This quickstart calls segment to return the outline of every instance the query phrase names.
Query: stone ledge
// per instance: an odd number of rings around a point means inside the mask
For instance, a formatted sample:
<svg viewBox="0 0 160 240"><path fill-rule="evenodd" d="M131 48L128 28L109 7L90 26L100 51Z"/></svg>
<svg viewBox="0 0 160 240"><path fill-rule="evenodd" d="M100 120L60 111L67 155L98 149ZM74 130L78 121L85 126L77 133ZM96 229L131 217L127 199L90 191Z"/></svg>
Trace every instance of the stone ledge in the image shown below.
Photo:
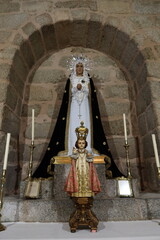
<svg viewBox="0 0 160 240"><path fill-rule="evenodd" d="M31 200L27 200L15 198L8 198L4 198L4 203L2 211L2 221L5 222L19 221L22 222L67 222L69 218L71 213L75 210L71 199L65 199L57 200L53 199L47 200L43 199ZM160 203L160 197L152 198L152 196L149 197L144 195L140 198L122 198L102 199L98 199L94 201L93 206L93 210L96 215L100 221L134 221L139 220L160 219L160 211L158 211Z"/></svg>

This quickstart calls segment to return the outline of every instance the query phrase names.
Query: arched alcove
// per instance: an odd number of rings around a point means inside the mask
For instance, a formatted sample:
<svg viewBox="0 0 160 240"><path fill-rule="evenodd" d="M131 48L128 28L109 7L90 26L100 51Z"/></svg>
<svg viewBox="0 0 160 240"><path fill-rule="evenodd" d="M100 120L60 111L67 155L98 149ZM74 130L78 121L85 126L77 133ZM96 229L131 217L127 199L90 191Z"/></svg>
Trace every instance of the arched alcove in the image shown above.
<svg viewBox="0 0 160 240"><path fill-rule="evenodd" d="M111 57L123 72L127 80L130 91L130 98L133 112L131 114L133 126L137 123L135 135L138 139L139 153L139 165L143 187L146 188L157 189L157 180L156 176L152 176L153 184L150 183L151 174L148 175L150 162L152 165L152 173L155 173L155 165L153 162L153 151L148 149L147 145L151 143L150 137L150 133L156 129L156 121L151 126L148 117L149 111L154 112L151 95L149 82L147 80L147 69L144 57L138 48L134 40L130 38L127 34L110 25L104 24L101 22L89 20L85 21L80 20L72 21L67 20L39 27L33 22L28 23L22 27L22 32L26 34L26 39L20 42L14 56L10 70L8 89L3 114L2 130L5 132L10 131L12 134L12 141L14 157L13 164L17 165L17 156L14 155L18 148L22 154L21 141L24 137L20 130L24 126L22 107L25 103L27 90L30 86L31 74L37 69L40 64L52 54L68 47L78 47L89 48L98 51ZM20 134L20 146L17 147L16 142ZM145 127L144 123L151 127L149 133L147 131L148 127ZM131 113L128 113L127 118L129 119Z"/></svg>

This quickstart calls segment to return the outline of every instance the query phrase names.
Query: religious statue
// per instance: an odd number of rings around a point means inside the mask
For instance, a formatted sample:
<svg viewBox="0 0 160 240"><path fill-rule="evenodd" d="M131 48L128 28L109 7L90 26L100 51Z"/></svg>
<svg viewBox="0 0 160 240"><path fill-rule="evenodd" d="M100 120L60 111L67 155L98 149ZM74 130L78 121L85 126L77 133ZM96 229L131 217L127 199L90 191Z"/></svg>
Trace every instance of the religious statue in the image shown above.
<svg viewBox="0 0 160 240"><path fill-rule="evenodd" d="M107 160L106 164L108 167L107 174L108 178L117 177L123 176L124 175L120 172L115 164L108 146L106 137L103 128L101 121L96 92L92 78L89 76L88 71L90 68L90 62L88 58L82 56L78 56L72 58L69 64L69 68L71 71L71 75L67 81L59 113L55 127L49 144L46 152L40 164L34 173L32 177L39 178L47 178L51 176L47 170L51 160L55 156L70 156L76 140L76 137L74 133L75 129L81 123L79 122L84 121L86 126L89 130L88 139L87 138L88 145L86 150L93 155L103 155L107 156Z"/></svg>
<svg viewBox="0 0 160 240"><path fill-rule="evenodd" d="M68 193L73 197L91 197L101 191L100 184L93 162L94 156L91 154L86 150L87 144L86 138L88 133L88 129L84 127L83 122L81 122L81 127L77 128L76 129L77 140L74 148L71 157L71 168L68 176L66 181L65 190Z"/></svg>
<svg viewBox="0 0 160 240"><path fill-rule="evenodd" d="M94 156L86 150L87 144L86 138L88 134L88 129L85 127L83 122L81 122L81 126L76 128L75 132L77 136L77 140L72 152L71 159L71 166L66 182L65 186L65 190L72 198L76 206L76 210L71 214L69 222L71 232L76 232L77 228L84 228L88 227L93 232L97 231L98 220L94 213L91 210L92 205L93 201L93 196L101 191L100 182L98 178L96 170L93 164Z"/></svg>

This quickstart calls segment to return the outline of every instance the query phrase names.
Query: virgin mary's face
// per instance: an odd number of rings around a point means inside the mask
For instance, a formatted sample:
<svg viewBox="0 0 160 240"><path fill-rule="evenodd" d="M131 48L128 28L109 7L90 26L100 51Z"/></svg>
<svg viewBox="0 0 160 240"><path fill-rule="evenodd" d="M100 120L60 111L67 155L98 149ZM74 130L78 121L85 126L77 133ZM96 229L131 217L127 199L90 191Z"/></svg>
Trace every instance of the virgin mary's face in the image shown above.
<svg viewBox="0 0 160 240"><path fill-rule="evenodd" d="M77 65L76 63L76 75L78 76L82 76L83 74L83 64L82 63L78 63Z"/></svg>

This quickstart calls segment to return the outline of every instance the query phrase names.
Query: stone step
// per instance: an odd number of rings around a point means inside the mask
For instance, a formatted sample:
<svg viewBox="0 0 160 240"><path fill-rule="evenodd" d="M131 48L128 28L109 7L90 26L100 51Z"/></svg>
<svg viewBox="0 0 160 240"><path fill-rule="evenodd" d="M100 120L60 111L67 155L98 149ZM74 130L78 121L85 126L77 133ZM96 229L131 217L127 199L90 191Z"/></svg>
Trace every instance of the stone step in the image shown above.
<svg viewBox="0 0 160 240"><path fill-rule="evenodd" d="M7 222L7 221L12 222L16 221L25 222L67 222L71 214L75 209L74 205L71 199L64 190L65 181L68 174L69 169L69 165L56 165L55 170L54 179L47 180L41 181L40 193L38 199L26 199L24 195L25 195L25 191L28 181L22 181L20 187L20 196L11 198L7 197L4 198L4 202L2 210L2 221ZM160 219L160 213L159 209L160 203L160 194L144 194L140 193L139 184L137 179L132 179L132 185L133 189L134 197L128 198L120 198L118 194L117 187L117 179L109 179L111 180L105 178L105 168L103 164L96 166L98 175L101 183L102 192L95 196L92 210L100 221L124 221L129 220L133 221L135 220Z"/></svg>
<svg viewBox="0 0 160 240"><path fill-rule="evenodd" d="M71 199L70 198L58 200L59 199L52 199L48 200L44 199L28 200L24 199L12 198L5 197L3 206L2 211L2 221L7 222L12 222L16 221L25 222L64 222L68 221L71 214L75 209ZM153 198L151 193L150 197L143 195L136 198L116 198L104 199L106 198L99 199L95 199L94 201L92 210L100 221L132 221L139 220L160 219L160 213L159 209L160 203L160 194L158 194Z"/></svg>

